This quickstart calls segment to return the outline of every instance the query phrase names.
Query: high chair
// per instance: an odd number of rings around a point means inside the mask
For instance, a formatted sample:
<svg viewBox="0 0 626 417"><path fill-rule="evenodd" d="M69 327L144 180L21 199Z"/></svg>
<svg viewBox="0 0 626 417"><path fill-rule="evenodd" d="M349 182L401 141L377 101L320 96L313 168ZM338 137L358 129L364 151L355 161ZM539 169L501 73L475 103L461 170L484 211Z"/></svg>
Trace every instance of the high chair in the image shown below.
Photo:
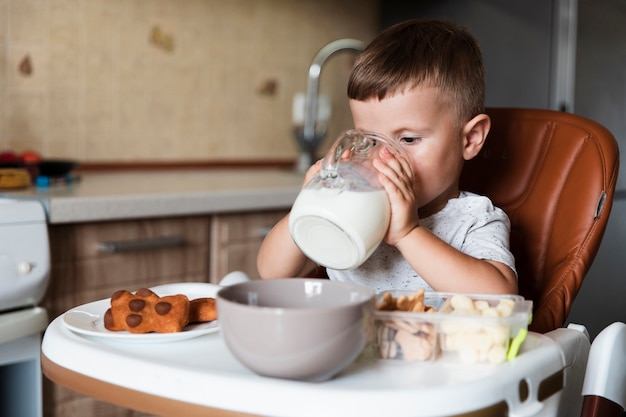
<svg viewBox="0 0 626 417"><path fill-rule="evenodd" d="M589 354L582 391L583 403L581 417L618 417L626 415L626 324L622 322L615 322L600 332L593 342Z"/></svg>
<svg viewBox="0 0 626 417"><path fill-rule="evenodd" d="M520 294L534 302L533 318L529 330L544 333L561 327L565 321L575 298L598 250L609 218L618 174L619 156L618 145L611 132L598 123L578 115L550 110L514 108L488 108L487 112L491 118L492 125L484 147L476 157L465 164L460 188L490 197L495 204L507 213L511 221L511 250L515 256Z"/></svg>

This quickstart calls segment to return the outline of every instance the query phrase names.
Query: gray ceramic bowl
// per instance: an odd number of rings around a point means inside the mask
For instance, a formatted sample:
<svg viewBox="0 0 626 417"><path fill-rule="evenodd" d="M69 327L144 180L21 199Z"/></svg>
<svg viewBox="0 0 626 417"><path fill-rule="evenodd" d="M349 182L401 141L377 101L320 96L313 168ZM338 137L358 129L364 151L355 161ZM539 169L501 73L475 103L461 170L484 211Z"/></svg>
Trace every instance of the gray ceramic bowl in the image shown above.
<svg viewBox="0 0 626 417"><path fill-rule="evenodd" d="M363 286L320 279L290 278L274 280L256 280L233 285L222 289L217 294L217 306L221 333L232 354L244 365L260 375L289 379L309 381L321 381L329 379L352 363L364 348L372 328L374 304L374 292Z"/></svg>

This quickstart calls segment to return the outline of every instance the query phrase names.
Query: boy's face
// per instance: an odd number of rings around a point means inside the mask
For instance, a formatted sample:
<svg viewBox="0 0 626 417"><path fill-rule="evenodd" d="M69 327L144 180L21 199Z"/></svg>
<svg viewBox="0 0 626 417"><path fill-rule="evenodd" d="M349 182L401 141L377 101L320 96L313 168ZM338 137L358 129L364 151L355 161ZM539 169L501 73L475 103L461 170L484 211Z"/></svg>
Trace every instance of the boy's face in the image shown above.
<svg viewBox="0 0 626 417"><path fill-rule="evenodd" d="M402 92L379 101L375 98L367 101L349 100L355 128L384 134L393 140L398 141L407 152L414 172L413 187L421 218L442 209L449 199L459 196L459 178L464 160L464 142L463 128L457 120L455 109L443 101L438 89L425 86Z"/></svg>

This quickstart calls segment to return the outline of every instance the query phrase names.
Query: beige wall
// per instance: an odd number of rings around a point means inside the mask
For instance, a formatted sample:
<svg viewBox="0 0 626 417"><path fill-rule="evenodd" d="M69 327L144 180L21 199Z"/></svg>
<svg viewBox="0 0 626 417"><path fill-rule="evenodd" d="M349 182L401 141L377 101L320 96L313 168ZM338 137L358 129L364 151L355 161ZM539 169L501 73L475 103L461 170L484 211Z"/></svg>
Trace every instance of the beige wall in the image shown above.
<svg viewBox="0 0 626 417"><path fill-rule="evenodd" d="M307 71L313 57L324 44L338 38L353 37L367 42L377 33L377 0L0 0L0 149L35 149L47 157L67 157L86 162L143 161L217 161L296 158L298 148L292 134L292 99L295 91L305 91ZM345 98L345 86L353 55L349 53L332 57L321 73L320 90L333 98L334 114L326 144L351 124ZM274 82L277 87L273 95L264 87ZM30 75L25 60L30 60Z"/></svg>

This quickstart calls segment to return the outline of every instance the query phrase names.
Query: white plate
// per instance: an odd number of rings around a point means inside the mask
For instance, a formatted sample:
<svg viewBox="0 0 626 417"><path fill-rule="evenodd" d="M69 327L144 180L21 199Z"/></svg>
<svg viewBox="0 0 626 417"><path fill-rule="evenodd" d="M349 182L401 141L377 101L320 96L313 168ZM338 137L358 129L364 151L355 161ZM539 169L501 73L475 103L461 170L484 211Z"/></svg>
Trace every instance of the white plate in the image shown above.
<svg viewBox="0 0 626 417"><path fill-rule="evenodd" d="M110 299L107 298L76 307L64 313L62 322L67 328L76 333L89 336L132 343L157 343L179 341L194 338L205 334L215 332L220 328L217 320L209 322L191 324L185 327L183 331L172 333L155 333L135 334L125 331L109 331L104 327L103 318L106 311L110 306ZM223 287L213 284L192 282L184 283L166 284L150 288L160 296L180 294L186 295L190 300L207 297L215 298L218 290Z"/></svg>

